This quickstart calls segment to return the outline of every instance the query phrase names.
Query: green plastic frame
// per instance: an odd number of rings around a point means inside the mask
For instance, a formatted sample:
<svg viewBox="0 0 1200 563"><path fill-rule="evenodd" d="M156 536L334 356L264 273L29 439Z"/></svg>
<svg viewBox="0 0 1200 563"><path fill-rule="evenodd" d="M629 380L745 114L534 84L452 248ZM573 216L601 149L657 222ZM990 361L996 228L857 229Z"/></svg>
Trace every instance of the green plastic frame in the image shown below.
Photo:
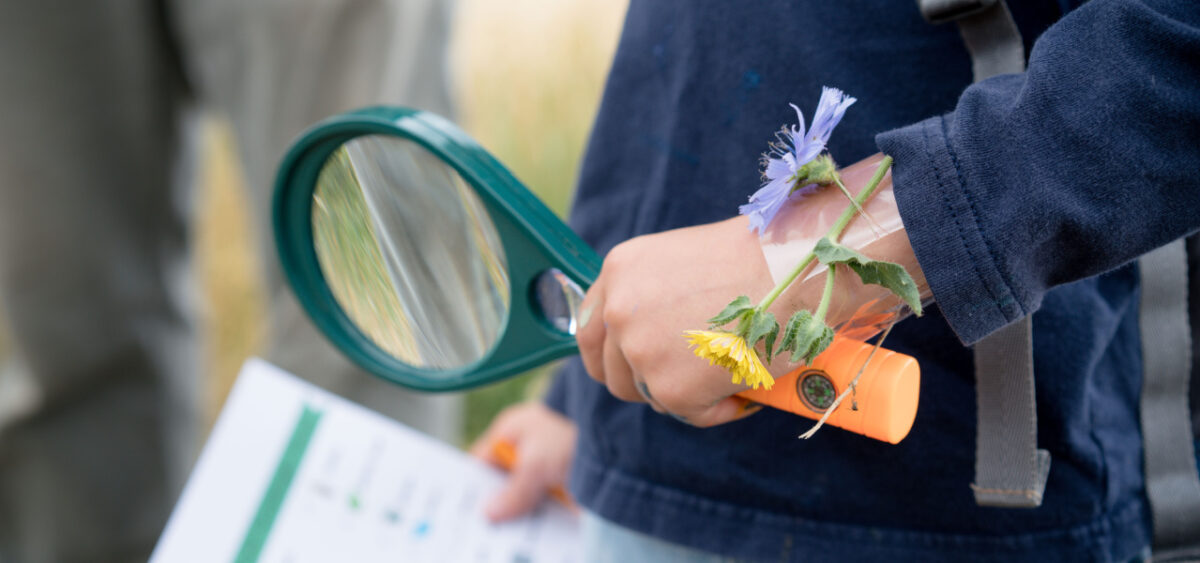
<svg viewBox="0 0 1200 563"><path fill-rule="evenodd" d="M319 329L349 358L367 371L402 386L427 391L448 391L475 387L513 376L550 361L577 353L575 338L554 328L542 317L532 293L539 274L556 267L586 290L599 274L601 258L481 146L448 120L426 112L400 107L371 107L335 116L315 125L296 141L285 156L277 174L273 205L273 219L277 250L287 278L298 299ZM311 207L317 177L332 152L354 137L376 134L389 135L414 141L453 167L478 194L494 222L506 255L511 286L508 316L492 350L476 363L451 370L428 370L401 362L373 343L341 309L323 276L314 247Z"/></svg>

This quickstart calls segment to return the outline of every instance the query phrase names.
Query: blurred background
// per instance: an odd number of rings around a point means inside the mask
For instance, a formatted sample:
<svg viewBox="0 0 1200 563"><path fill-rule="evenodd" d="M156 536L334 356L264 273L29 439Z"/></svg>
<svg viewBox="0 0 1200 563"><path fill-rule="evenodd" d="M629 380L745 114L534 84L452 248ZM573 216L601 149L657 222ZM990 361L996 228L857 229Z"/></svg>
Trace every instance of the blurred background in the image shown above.
<svg viewBox="0 0 1200 563"><path fill-rule="evenodd" d="M112 0L74 3L69 10L42 3L0 2L0 75L3 189L0 196L0 311L0 562L144 561L245 359L264 356L298 376L457 445L468 445L503 406L541 393L552 367L459 396L415 396L350 367L323 342L280 286L271 239L266 201L278 155L305 123L376 100L409 100L420 109L448 112L445 84L450 83L451 116L561 216L565 214L626 7L624 0L429 0L280 2L275 0Z"/></svg>
<svg viewBox="0 0 1200 563"><path fill-rule="evenodd" d="M510 0L506 1L458 0L454 19L450 61L459 123L561 216L565 216L591 121L594 116L626 6L623 0ZM204 157L197 200L200 213L195 235L197 271L204 299L203 326L207 426L211 426L245 358L260 353L265 341L267 301L256 258L255 231L229 124L211 117L203 125ZM468 393L462 443L469 443L500 408L541 392L551 367ZM5 347L0 336L0 355Z"/></svg>

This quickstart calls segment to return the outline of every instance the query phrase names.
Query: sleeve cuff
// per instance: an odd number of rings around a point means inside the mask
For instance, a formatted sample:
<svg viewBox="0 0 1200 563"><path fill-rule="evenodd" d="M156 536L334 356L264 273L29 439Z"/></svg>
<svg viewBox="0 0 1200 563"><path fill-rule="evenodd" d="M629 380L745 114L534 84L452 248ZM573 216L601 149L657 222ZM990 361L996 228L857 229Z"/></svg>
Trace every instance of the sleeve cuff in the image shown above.
<svg viewBox="0 0 1200 563"><path fill-rule="evenodd" d="M969 346L995 331L1027 315L998 269L996 252L980 230L975 203L963 179L955 154L949 141L947 116L939 116L905 127L879 134L875 139L882 152L894 158L893 183L900 214L916 256L942 313L962 343Z"/></svg>

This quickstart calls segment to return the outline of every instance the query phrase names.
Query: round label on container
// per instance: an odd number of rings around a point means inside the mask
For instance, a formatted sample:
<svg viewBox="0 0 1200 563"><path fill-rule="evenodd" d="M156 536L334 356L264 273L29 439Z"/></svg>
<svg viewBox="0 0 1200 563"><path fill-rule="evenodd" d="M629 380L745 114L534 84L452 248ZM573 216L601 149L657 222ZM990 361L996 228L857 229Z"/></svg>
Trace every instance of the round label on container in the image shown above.
<svg viewBox="0 0 1200 563"><path fill-rule="evenodd" d="M797 394L805 404L809 408L816 412L824 412L832 405L837 395L836 387L830 377L823 370L810 369L801 373L797 380Z"/></svg>

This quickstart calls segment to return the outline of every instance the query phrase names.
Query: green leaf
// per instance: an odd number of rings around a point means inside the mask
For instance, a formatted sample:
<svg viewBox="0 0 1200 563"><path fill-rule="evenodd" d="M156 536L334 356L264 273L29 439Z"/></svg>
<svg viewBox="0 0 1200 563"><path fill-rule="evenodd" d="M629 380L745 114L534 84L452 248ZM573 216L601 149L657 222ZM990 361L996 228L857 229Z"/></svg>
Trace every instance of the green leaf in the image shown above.
<svg viewBox="0 0 1200 563"><path fill-rule="evenodd" d="M805 364L811 364L815 357L825 350L832 341L834 334L833 330L823 322L816 320L809 311L803 310L793 315L786 325L777 354L781 354L786 351L791 351L791 361L796 362L803 359Z"/></svg>
<svg viewBox="0 0 1200 563"><path fill-rule="evenodd" d="M914 280L904 267L898 264L883 261L873 260L847 247L831 241L826 237L819 241L813 251L818 260L829 267L839 264L844 264L854 271L864 284L879 285L889 290L905 302L917 316L922 315L922 310L919 291Z"/></svg>
<svg viewBox="0 0 1200 563"><path fill-rule="evenodd" d="M794 351L791 360L794 362L802 358L806 365L811 364L815 359L818 356L828 348L832 341L835 334L832 328L822 323L817 329L810 339L802 344L806 344L805 349Z"/></svg>
<svg viewBox="0 0 1200 563"><path fill-rule="evenodd" d="M760 340L767 339L766 348L767 361L770 362L771 352L775 337L779 329L778 325L773 314L768 312L760 312L753 315L750 321L750 327L748 333L747 342L750 347L755 347Z"/></svg>
<svg viewBox="0 0 1200 563"><path fill-rule="evenodd" d="M773 314L768 312L763 312L753 315L751 322L751 326L748 335L747 342L751 344L755 344L773 330L778 330L778 325Z"/></svg>
<svg viewBox="0 0 1200 563"><path fill-rule="evenodd" d="M731 302L718 314L707 321L714 327L726 324L742 316L747 312L755 308L748 296L743 295L736 298Z"/></svg>
<svg viewBox="0 0 1200 563"><path fill-rule="evenodd" d="M800 311L796 313L784 324L779 346L775 353L780 354L793 349L795 344L796 335L800 325L802 324L804 315L811 317L811 313L807 311Z"/></svg>
<svg viewBox="0 0 1200 563"><path fill-rule="evenodd" d="M766 359L766 363L770 363L772 361L774 354L774 349L773 349L775 341L779 332L779 326L776 322L771 330L765 336L764 348Z"/></svg>

